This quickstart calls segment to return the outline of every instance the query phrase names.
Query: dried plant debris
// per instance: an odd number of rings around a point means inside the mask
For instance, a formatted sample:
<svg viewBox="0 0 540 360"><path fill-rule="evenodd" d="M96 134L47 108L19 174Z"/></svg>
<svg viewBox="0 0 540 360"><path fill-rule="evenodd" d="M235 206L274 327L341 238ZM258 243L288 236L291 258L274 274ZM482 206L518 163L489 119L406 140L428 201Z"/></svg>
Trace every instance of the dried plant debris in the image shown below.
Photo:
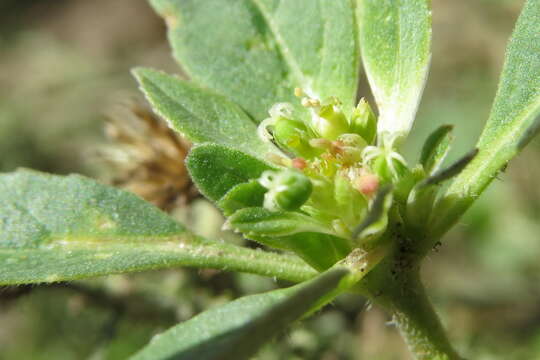
<svg viewBox="0 0 540 360"><path fill-rule="evenodd" d="M177 133L169 128L166 123L145 106L136 100L129 100L117 105L109 114L105 127L105 134L111 144L98 150L98 156L106 164L109 171L108 182L134 193L166 211L170 211L189 203L199 195L188 174L184 162L186 156L190 148L191 144Z"/></svg>

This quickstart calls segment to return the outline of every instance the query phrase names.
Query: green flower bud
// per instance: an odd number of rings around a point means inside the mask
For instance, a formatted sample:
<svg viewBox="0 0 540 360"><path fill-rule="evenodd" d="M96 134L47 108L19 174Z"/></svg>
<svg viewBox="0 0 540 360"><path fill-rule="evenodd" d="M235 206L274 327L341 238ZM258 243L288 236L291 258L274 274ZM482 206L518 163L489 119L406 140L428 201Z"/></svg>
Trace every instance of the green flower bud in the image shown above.
<svg viewBox="0 0 540 360"><path fill-rule="evenodd" d="M362 149L368 145L365 139L360 136L360 135L349 133L345 134L343 134L338 137L338 141L341 141L345 146L358 148Z"/></svg>
<svg viewBox="0 0 540 360"><path fill-rule="evenodd" d="M383 184L394 183L398 181L409 172L407 166L403 163L393 158L388 157L384 156L379 156L372 161L371 166L372 172L378 175L382 181Z"/></svg>
<svg viewBox="0 0 540 360"><path fill-rule="evenodd" d="M367 146L363 151L362 155L364 164L369 164L371 172L377 175L381 179L381 183L385 184L390 183L396 183L406 175L409 171L405 159L391 147L391 142L389 146Z"/></svg>
<svg viewBox="0 0 540 360"><path fill-rule="evenodd" d="M264 120L259 126L258 131L259 135L263 141L274 142L287 152L290 152L297 156L311 158L317 155L320 151L312 148L309 144L309 138L308 131L304 123L294 118L293 109L292 105L288 103L275 103L269 111L270 118Z"/></svg>
<svg viewBox="0 0 540 360"><path fill-rule="evenodd" d="M334 218L336 212L334 195L333 188L333 184L327 177L319 175L312 175L313 190L310 198L308 204L314 208L318 209L317 214L313 214L321 220L328 221Z"/></svg>
<svg viewBox="0 0 540 360"><path fill-rule="evenodd" d="M370 144L374 143L377 131L377 120L370 106L363 97L359 102L356 108L354 108L352 113L351 120L351 131L359 135L366 140L367 143Z"/></svg>
<svg viewBox="0 0 540 360"><path fill-rule="evenodd" d="M349 178L340 173L337 173L334 179L334 195L336 203L338 207L338 213L348 227L351 228L357 225L365 215L367 211L368 205L367 199L358 191L353 187Z"/></svg>
<svg viewBox="0 0 540 360"><path fill-rule="evenodd" d="M310 158L316 155L317 151L310 146L306 128L303 123L282 117L276 119L274 124L272 133L275 140L281 147L292 152L298 156Z"/></svg>
<svg viewBox="0 0 540 360"><path fill-rule="evenodd" d="M432 212L435 199L437 195L438 187L437 185L430 185L426 186L416 186L409 194L406 207L406 217L408 225L416 228L420 228L428 222Z"/></svg>
<svg viewBox="0 0 540 360"><path fill-rule="evenodd" d="M342 175L338 173L334 178L334 196L337 204L342 210L351 203L351 195L355 193L355 192L350 183L349 179Z"/></svg>
<svg viewBox="0 0 540 360"><path fill-rule="evenodd" d="M407 171L405 175L395 184L394 196L398 202L403 204L407 202L407 198L414 186L426 177L426 175L422 165L418 165L413 168Z"/></svg>
<svg viewBox="0 0 540 360"><path fill-rule="evenodd" d="M314 131L322 137L331 140L336 140L341 135L348 132L349 128L349 125L347 120L339 105L338 106L335 101L333 103L319 107L318 111L312 109L312 117L311 121Z"/></svg>
<svg viewBox="0 0 540 360"><path fill-rule="evenodd" d="M279 172L269 171L265 171L259 180L262 186L266 187L269 191L265 194L264 207L272 211L283 210L291 211L299 209L307 200L311 195L313 187L309 178L300 172L288 169Z"/></svg>

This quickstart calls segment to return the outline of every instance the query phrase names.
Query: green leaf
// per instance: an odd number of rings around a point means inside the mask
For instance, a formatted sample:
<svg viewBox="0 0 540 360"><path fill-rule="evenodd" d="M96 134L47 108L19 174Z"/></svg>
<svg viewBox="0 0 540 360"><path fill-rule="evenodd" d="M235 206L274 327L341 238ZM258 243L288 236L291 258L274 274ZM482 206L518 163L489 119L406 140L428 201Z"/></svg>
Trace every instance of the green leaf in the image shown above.
<svg viewBox="0 0 540 360"><path fill-rule="evenodd" d="M345 112L349 114L355 104L356 98L359 61L353 6L351 0L298 0L294 1L284 0L252 0L264 18L269 29L273 35L277 46L298 86L302 87L309 95L322 99L334 96L340 99L343 103Z"/></svg>
<svg viewBox="0 0 540 360"><path fill-rule="evenodd" d="M295 253L315 269L322 271L327 269L346 256L351 252L351 245L348 240L341 237L315 232L305 232L286 236L275 237L263 236L249 236L248 238L270 247L291 251Z"/></svg>
<svg viewBox="0 0 540 360"><path fill-rule="evenodd" d="M193 266L251 272L263 275L289 278L293 281L301 281L313 276L314 272L298 260L270 253L243 248L194 236L160 210L132 194L102 185L92 180L76 175L65 177L48 175L30 171L19 171L0 175L0 262L0 284L14 284L63 281L115 273L120 273L179 266Z"/></svg>
<svg viewBox="0 0 540 360"><path fill-rule="evenodd" d="M147 98L157 113L168 121L172 128L178 131L194 143L211 142L231 147L261 158L268 152L274 151L271 145L262 141L256 134L257 130L255 123L235 104L221 96L200 88L191 83L155 70L140 68L136 68L133 72Z"/></svg>
<svg viewBox="0 0 540 360"><path fill-rule="evenodd" d="M427 174L431 174L435 171L437 171L448 153L452 139L451 132L454 126L450 125L442 125L429 135L424 144L421 153L420 159L419 161Z"/></svg>
<svg viewBox="0 0 540 360"><path fill-rule="evenodd" d="M507 48L505 61L499 85L490 116L478 143L480 149L489 148L493 156L500 149L504 149L506 161L514 155L519 150L517 146L524 132L529 128L540 113L540 3L536 0L528 0L519 18Z"/></svg>
<svg viewBox="0 0 540 360"><path fill-rule="evenodd" d="M297 212L289 212L283 211L275 212L260 207L256 208L245 208L237 211L228 219L226 224L236 231L242 232L246 238L257 241L271 247L292 251L302 258L309 264L318 270L325 270L346 256L351 250L348 240L334 235L328 227L315 221L310 217Z"/></svg>
<svg viewBox="0 0 540 360"><path fill-rule="evenodd" d="M59 238L66 242L74 238L92 238L123 237L160 235L169 236L185 232L184 227L153 206L131 194L108 187L78 175L71 175L67 177L53 176L27 170L22 170L14 173L2 174L0 178L0 198L2 215L0 244L5 247L18 248L32 248L45 242Z"/></svg>
<svg viewBox="0 0 540 360"><path fill-rule="evenodd" d="M388 221L388 212L392 203L393 196L392 195L393 188L391 185L387 185L380 188L377 193L363 222L356 227L352 233L352 237L362 242L370 241L375 237L381 234L386 229Z"/></svg>
<svg viewBox="0 0 540 360"><path fill-rule="evenodd" d="M479 152L477 156L453 182L440 202L436 210L439 221L433 225L433 231L440 234L450 227L483 191L496 176L533 136L538 128L538 123L534 121L540 114L540 2L536 0L528 0L525 4L517 23L507 48L506 57L496 97L488 120L478 143Z"/></svg>
<svg viewBox="0 0 540 360"><path fill-rule="evenodd" d="M521 137L517 145L518 149L523 149L540 131L540 116L537 116L533 123L528 127Z"/></svg>
<svg viewBox="0 0 540 360"><path fill-rule="evenodd" d="M227 192L237 185L260 177L261 173L266 170L271 170L275 169L268 164L237 150L215 144L204 144L193 147L186 161L187 167L193 180L203 195L215 202L219 201Z"/></svg>
<svg viewBox="0 0 540 360"><path fill-rule="evenodd" d="M219 200L218 205L223 211L225 216L229 216L238 210L250 207L262 207L264 200L264 196L267 191L256 179L249 182L237 185L229 191Z"/></svg>
<svg viewBox="0 0 540 360"><path fill-rule="evenodd" d="M476 148L470 151L446 168L438 169L448 151L450 142L449 133L453 127L443 125L429 136L424 146L421 157L421 163L430 174L416 184L409 193L407 198L406 211L407 224L415 231L424 228L434 216L433 207L441 183L454 177L460 173L478 154L478 149Z"/></svg>
<svg viewBox="0 0 540 360"><path fill-rule="evenodd" d="M350 285L346 278L351 273L343 267L338 267L320 275L307 283L284 289L276 290L261 294L247 296L224 305L207 311L158 335L141 351L131 358L131 360L163 360L167 359L186 360L242 360L251 358L263 345L304 315L322 306L331 300Z"/></svg>
<svg viewBox="0 0 540 360"><path fill-rule="evenodd" d="M438 170L433 173L419 184L419 186L428 186L438 184L451 178L457 175L476 157L478 153L478 149L476 148L467 153L452 164L446 168Z"/></svg>
<svg viewBox="0 0 540 360"><path fill-rule="evenodd" d="M430 60L431 30L431 14L429 0L358 0L359 40L364 67L379 109L378 132L395 134L401 137L407 135L413 123L417 109L427 76Z"/></svg>
<svg viewBox="0 0 540 360"><path fill-rule="evenodd" d="M174 56L193 80L226 96L241 106L258 122L269 116L268 111L273 104L279 102L299 103L292 92L295 87L304 88L311 95L323 98L336 95L343 101L348 111L352 105L356 94L358 61L352 1L348 0L238 0L234 1L212 0L152 0L153 6L166 20Z"/></svg>
<svg viewBox="0 0 540 360"><path fill-rule="evenodd" d="M290 235L302 232L311 232L330 233L327 227L317 222L312 218L297 212L279 211L271 211L261 207L253 207L239 210L234 213L227 221L227 225L236 230L243 233L248 237L253 236L274 236L276 237Z"/></svg>
<svg viewBox="0 0 540 360"><path fill-rule="evenodd" d="M433 207L439 187L438 185L434 185L422 186L420 183L419 186L415 186L410 192L407 200L405 218L406 216L406 225L414 231L416 230L423 229L428 222L431 216L433 216Z"/></svg>

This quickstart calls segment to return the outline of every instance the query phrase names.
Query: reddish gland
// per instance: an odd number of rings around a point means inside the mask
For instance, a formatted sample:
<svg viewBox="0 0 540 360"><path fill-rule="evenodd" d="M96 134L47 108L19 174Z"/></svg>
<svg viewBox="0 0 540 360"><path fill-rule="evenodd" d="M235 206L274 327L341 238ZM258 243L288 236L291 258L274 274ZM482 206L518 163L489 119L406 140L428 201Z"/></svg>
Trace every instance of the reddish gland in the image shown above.
<svg viewBox="0 0 540 360"><path fill-rule="evenodd" d="M364 174L357 178L355 182L354 186L358 191L367 196L373 195L377 190L379 186L379 179L376 175L367 173L369 174Z"/></svg>
<svg viewBox="0 0 540 360"><path fill-rule="evenodd" d="M292 160L292 166L297 169L300 170L304 170L302 169L306 168L307 164L305 160L306 159L300 158L296 158Z"/></svg>

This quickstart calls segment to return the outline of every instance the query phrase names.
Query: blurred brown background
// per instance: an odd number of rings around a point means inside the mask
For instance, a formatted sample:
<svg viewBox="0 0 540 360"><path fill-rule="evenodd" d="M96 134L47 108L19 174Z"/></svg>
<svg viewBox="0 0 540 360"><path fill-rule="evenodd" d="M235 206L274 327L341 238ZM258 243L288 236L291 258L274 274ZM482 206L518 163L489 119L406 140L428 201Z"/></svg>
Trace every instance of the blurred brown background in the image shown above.
<svg viewBox="0 0 540 360"><path fill-rule="evenodd" d="M129 71L134 66L145 65L173 72L181 72L170 57L163 24L144 0L25 0L2 0L0 4L0 171L9 171L22 166L60 174L78 172L106 181L116 169L104 166L95 151L111 145L103 134L105 114L127 98L139 95ZM471 359L540 359L540 262L540 192L537 180L540 175L540 141L536 139L492 186L426 263L424 274L430 293L457 347ZM115 276L67 284L0 289L0 359L123 359L145 344L152 335L211 306L241 295L265 290L279 285L270 280L248 275L233 275L209 271L175 270L125 276ZM472 147L488 115L504 56L504 48L524 0L433 0L434 52L430 76L417 120L406 150L412 160L428 133L441 123L455 123L456 142L451 156L456 157ZM259 359L409 359L405 347L386 315L353 296L345 296L318 316L295 327L260 353ZM206 202L200 200L174 213L187 221L196 232L218 237L221 218Z"/></svg>

